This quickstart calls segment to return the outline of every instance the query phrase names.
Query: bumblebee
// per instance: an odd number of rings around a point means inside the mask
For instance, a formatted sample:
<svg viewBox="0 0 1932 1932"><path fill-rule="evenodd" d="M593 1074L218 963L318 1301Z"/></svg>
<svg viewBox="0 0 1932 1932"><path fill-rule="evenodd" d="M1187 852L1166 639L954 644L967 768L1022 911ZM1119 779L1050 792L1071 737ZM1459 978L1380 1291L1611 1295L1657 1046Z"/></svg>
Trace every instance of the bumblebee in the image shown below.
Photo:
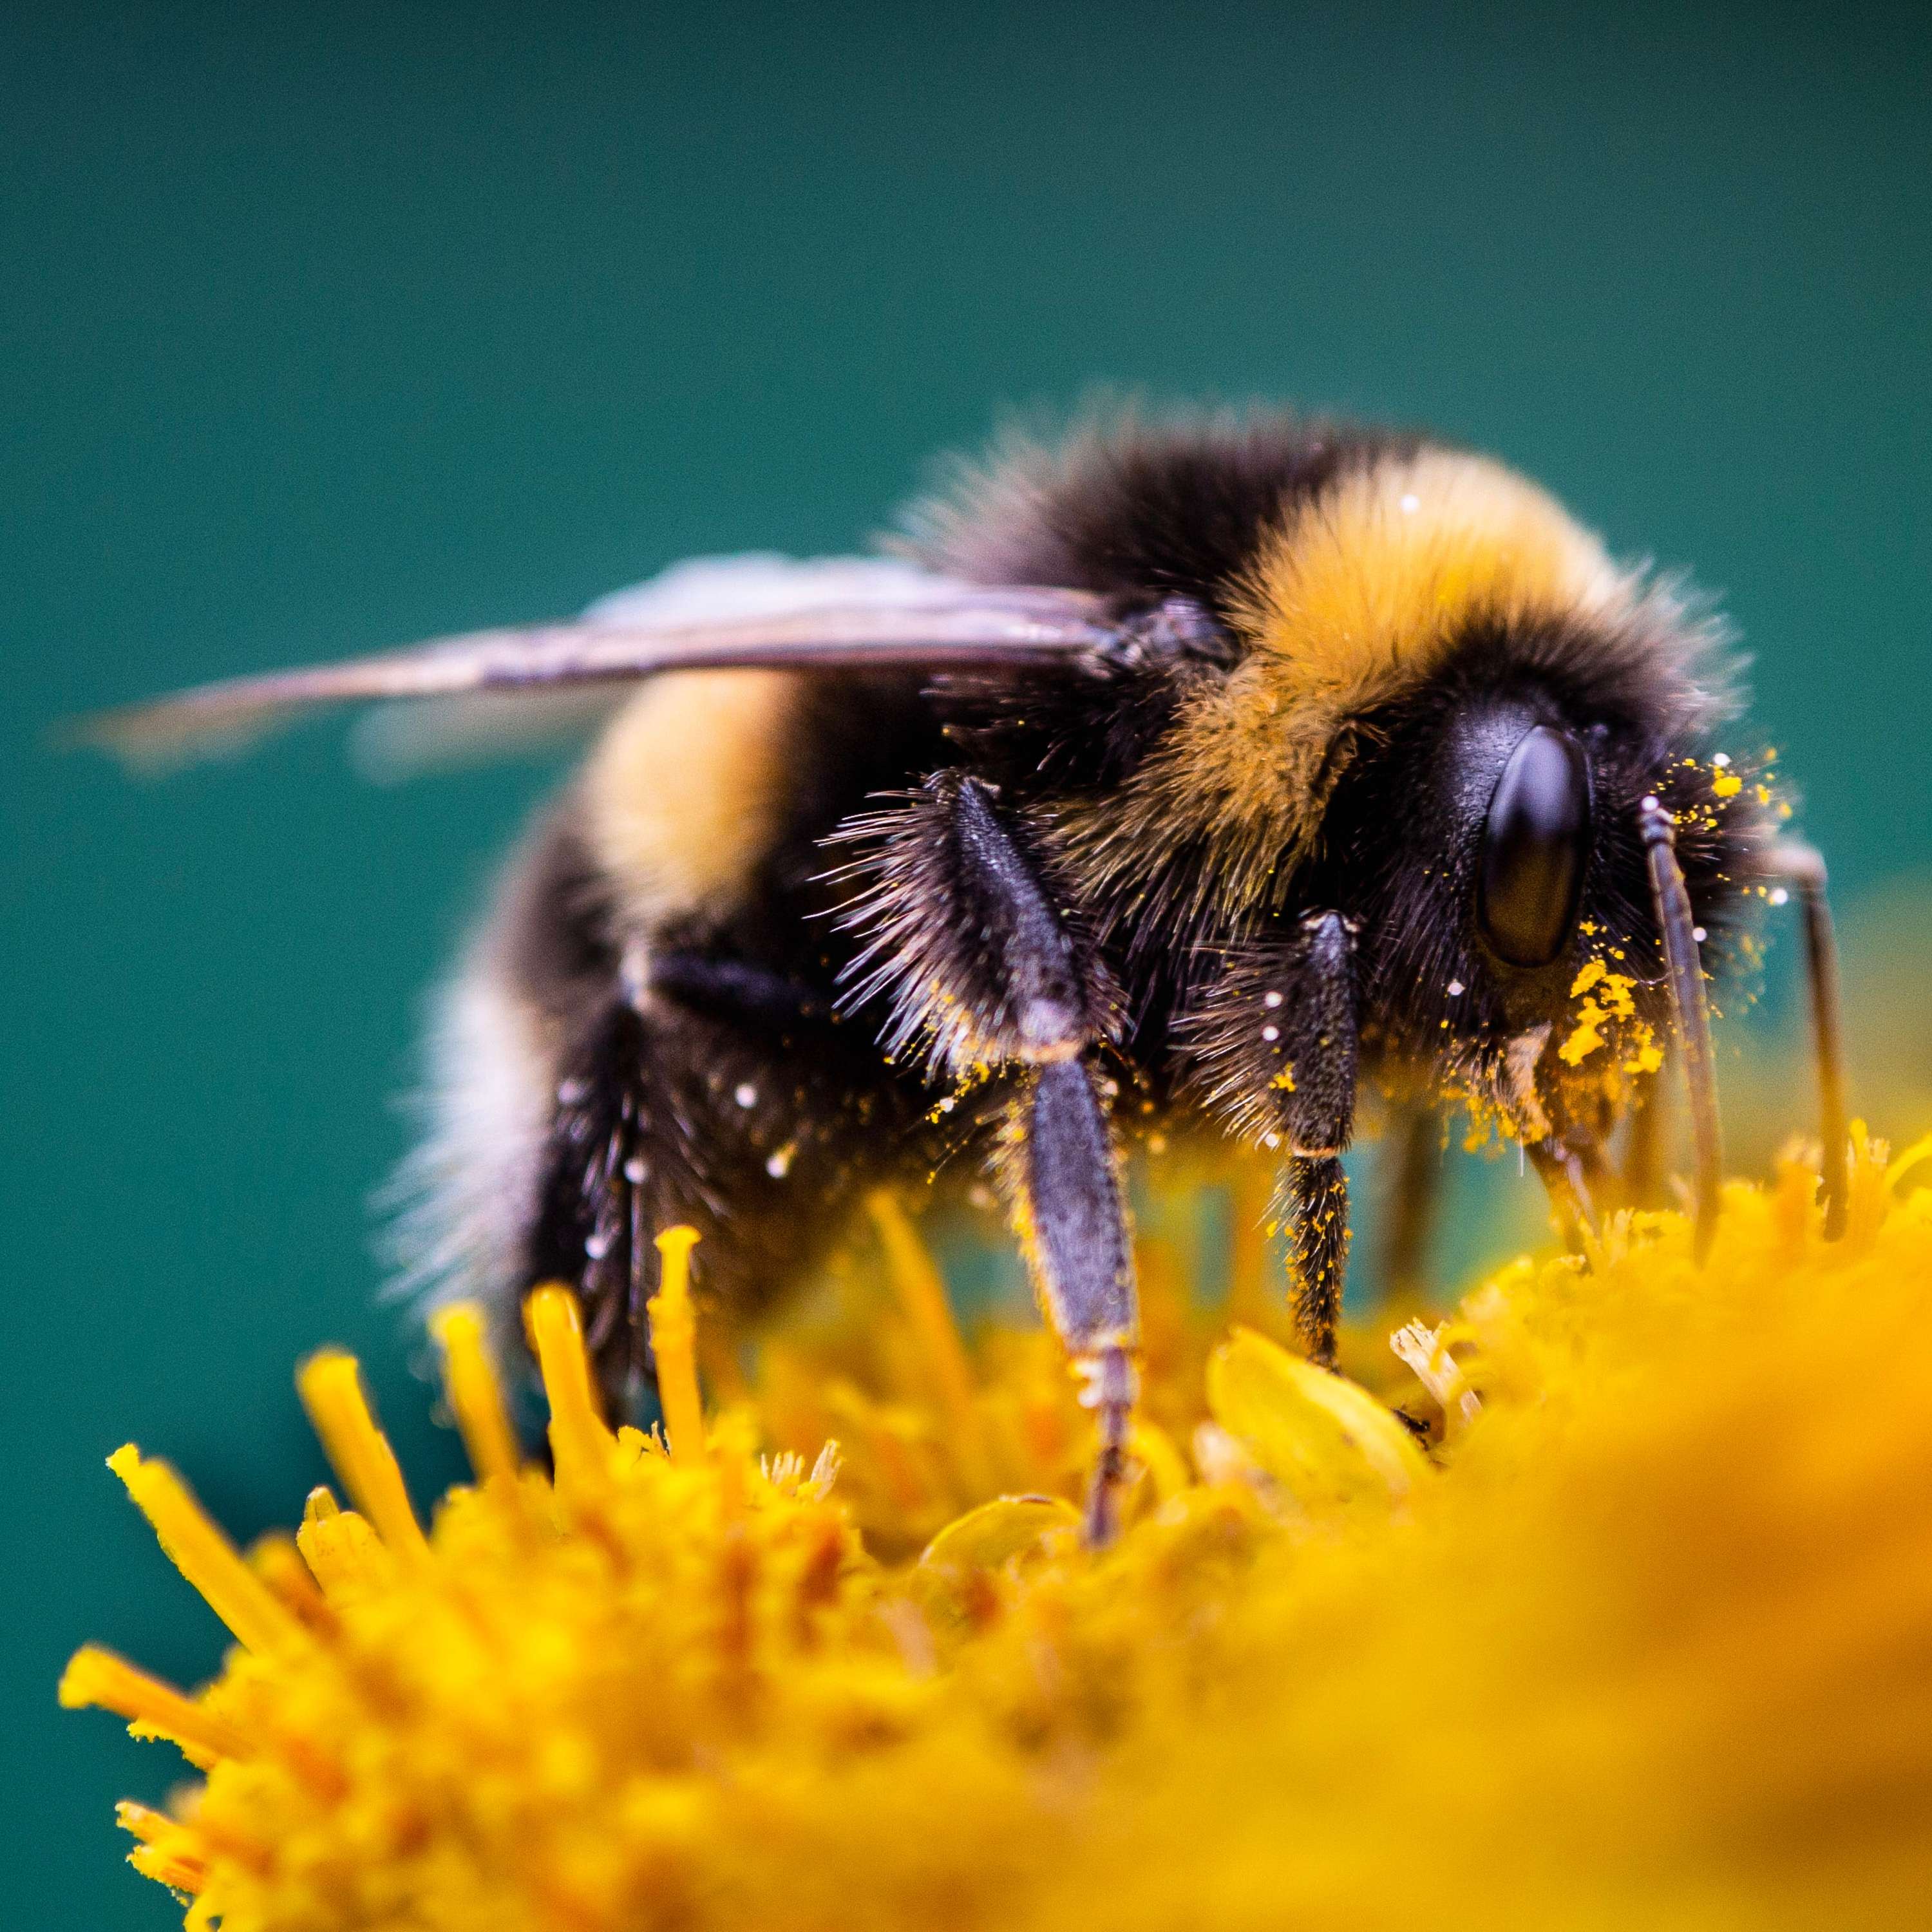
<svg viewBox="0 0 1932 1932"><path fill-rule="evenodd" d="M1371 1097L1413 1121L1460 1100L1520 1140L1573 1230L1618 1196L1611 1136L1630 1116L1630 1165L1655 1159L1647 1100L1672 1048L1688 1082L1700 1240L1717 1216L1721 1157L1705 985L1753 898L1795 884L1806 916L1822 1082L1828 1218L1843 1224L1845 1138L1830 926L1816 856L1778 838L1767 790L1706 748L1735 703L1736 666L1720 626L1668 584L1619 564L1544 490L1490 459L1422 437L1270 416L1090 430L1057 447L1009 448L914 512L894 554L800 562L765 556L687 562L565 623L465 635L396 652L211 686L96 721L100 742L150 761L248 737L316 704L412 700L406 744L594 718L595 746L514 857L442 1004L415 1238L421 1272L512 1312L534 1283L574 1283L608 1399L622 1404L647 1380L656 1229L694 1223L708 1294L752 1314L812 1262L865 1190L908 1177L991 1178L1097 1421L1086 1529L1097 1544L1114 1531L1136 1391L1136 1301L1122 1162L1138 1136L1205 1120L1274 1153L1299 1336L1316 1362L1332 1364L1349 1230L1342 1154ZM1394 1246L1412 1252L1426 1223L1428 1162L1410 1161Z"/></svg>

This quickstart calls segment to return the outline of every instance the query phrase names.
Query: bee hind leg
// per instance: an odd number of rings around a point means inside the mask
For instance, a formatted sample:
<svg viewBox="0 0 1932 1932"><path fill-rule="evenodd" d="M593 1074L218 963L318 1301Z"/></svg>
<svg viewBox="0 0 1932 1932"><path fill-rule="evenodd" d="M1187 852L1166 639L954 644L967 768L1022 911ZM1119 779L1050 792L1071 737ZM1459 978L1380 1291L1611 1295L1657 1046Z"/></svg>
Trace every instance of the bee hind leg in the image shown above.
<svg viewBox="0 0 1932 1932"><path fill-rule="evenodd" d="M646 1304L658 1284L658 1234L680 1222L699 1229L694 1281L705 1305L725 1322L756 1316L782 1298L835 1237L858 1194L903 1143L904 1110L875 1079L868 1087L865 1043L835 1035L826 1000L808 988L745 962L670 952L628 980L615 981L580 1019L562 1058L517 1280L523 1289L558 1280L576 1290L607 1410L615 1418L647 1412L655 1384Z"/></svg>
<svg viewBox="0 0 1932 1932"><path fill-rule="evenodd" d="M621 1414L649 1387L651 1375L643 1320L644 1302L655 1288L657 1258L652 1238L662 1227L686 1216L703 1192L695 1176L683 1170L676 1139L664 1130L670 1110L658 1076L663 1055L651 1018L623 989L614 987L609 998L586 1018L563 1061L519 1274L525 1289L560 1280L578 1294L586 1342L608 1407Z"/></svg>

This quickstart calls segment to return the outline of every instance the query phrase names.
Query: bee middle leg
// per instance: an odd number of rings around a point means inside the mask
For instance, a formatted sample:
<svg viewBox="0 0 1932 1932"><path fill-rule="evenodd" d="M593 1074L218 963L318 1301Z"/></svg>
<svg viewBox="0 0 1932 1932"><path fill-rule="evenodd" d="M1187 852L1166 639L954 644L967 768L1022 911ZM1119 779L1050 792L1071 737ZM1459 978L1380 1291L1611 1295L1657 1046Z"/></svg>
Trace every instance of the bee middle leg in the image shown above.
<svg viewBox="0 0 1932 1932"><path fill-rule="evenodd" d="M1333 1368L1349 1244L1348 1184L1341 1157L1353 1135L1360 1053L1359 1001L1354 925L1336 910L1319 909L1235 952L1228 970L1178 1030L1186 1058L1183 1072L1237 1130L1286 1154L1269 1215L1288 1233L1293 1313L1301 1348L1317 1365Z"/></svg>
<svg viewBox="0 0 1932 1932"><path fill-rule="evenodd" d="M1289 1229L1296 1326L1305 1352L1316 1364L1333 1369L1350 1238L1348 1183L1340 1156L1352 1137L1359 1046L1354 930L1338 913L1323 910L1304 917L1291 958L1293 991L1279 1010L1279 1047L1289 1082L1281 1090L1280 1116L1290 1151L1279 1196Z"/></svg>
<svg viewBox="0 0 1932 1932"><path fill-rule="evenodd" d="M965 773L938 773L896 809L872 816L842 836L873 848L861 866L874 882L844 916L845 926L868 940L848 979L850 1004L890 993L892 1003L884 1038L889 1053L923 1038L934 1072L984 1086L999 1138L994 1167L1042 1305L1084 1378L1083 1402L1096 1412L1098 1444L1084 1516L1087 1540L1102 1546L1117 1534L1137 1383L1138 1313L1131 1244L1114 1139L1094 1055L1112 1028L1111 986L1050 884L1044 856L1028 827L1002 812L989 788Z"/></svg>

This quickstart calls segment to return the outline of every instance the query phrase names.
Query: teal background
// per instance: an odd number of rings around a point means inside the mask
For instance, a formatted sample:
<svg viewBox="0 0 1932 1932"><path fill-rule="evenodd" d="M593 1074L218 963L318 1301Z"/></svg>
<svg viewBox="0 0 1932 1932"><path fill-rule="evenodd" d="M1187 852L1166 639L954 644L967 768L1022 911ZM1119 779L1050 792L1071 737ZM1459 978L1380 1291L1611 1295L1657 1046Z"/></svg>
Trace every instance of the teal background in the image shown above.
<svg viewBox="0 0 1932 1932"><path fill-rule="evenodd" d="M422 1497L455 1472L395 1311L376 1304L365 1198L398 1152L418 1009L496 852L548 776L529 767L467 772L384 793L353 782L328 730L153 787L45 744L62 715L198 678L562 610L694 550L840 548L882 522L932 452L978 440L1004 404L1070 404L1097 380L1169 397L1272 395L1436 424L1545 478L1611 538L1720 589L1756 654L1757 737L1777 742L1850 902L1880 892L1908 930L1932 838L1924 670L1932 387L1928 32L1919 10L1322 8L500 8L8 9L0 36L0 639L4 639L4 1892L12 1923L161 1928L175 1910L121 1866L112 1799L164 1792L176 1760L52 1699L68 1650L97 1636L178 1681L207 1675L220 1642L100 1463L127 1437L174 1459L238 1534L286 1520L321 1469L290 1385L296 1358L329 1338L358 1348ZM1537 1220L1510 1173L1466 1193L1460 1255L1487 1254ZM1864 1048L1873 1077L1926 1059L1924 1014L1908 982L1897 1032Z"/></svg>

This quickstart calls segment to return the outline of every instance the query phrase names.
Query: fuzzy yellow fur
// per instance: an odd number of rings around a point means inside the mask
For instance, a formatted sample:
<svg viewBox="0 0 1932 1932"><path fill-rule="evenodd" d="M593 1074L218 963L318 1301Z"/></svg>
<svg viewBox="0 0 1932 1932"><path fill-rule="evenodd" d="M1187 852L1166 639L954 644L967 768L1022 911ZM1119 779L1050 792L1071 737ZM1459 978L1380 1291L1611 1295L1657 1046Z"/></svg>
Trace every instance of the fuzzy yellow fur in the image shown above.
<svg viewBox="0 0 1932 1932"><path fill-rule="evenodd" d="M618 715L594 752L584 778L586 832L602 872L616 886L632 927L648 929L682 912L728 906L742 890L770 843L787 778L781 750L798 684L788 674L734 670L676 674L649 683Z"/></svg>
<svg viewBox="0 0 1932 1932"><path fill-rule="evenodd" d="M1282 856L1306 853L1318 836L1324 804L1348 759L1349 721L1412 688L1431 671L1472 618L1610 617L1634 608L1641 588L1545 491L1488 458L1428 448L1349 471L1263 539L1232 616L1250 650L1232 674L1203 681L1186 704L1166 742L1110 808L1070 814L1070 844L1106 873L1128 869L1176 836L1213 832L1228 856L1220 880L1237 901L1261 890Z"/></svg>
<svg viewBox="0 0 1932 1932"><path fill-rule="evenodd" d="M1215 702L1196 707L1181 734L1189 762L1244 792L1268 791L1301 842L1312 836L1322 800L1322 770L1336 728L1349 718L1398 694L1426 674L1472 616L1520 620L1541 614L1606 615L1630 597L1630 587L1600 545L1541 489L1486 458L1431 449L1349 473L1264 541L1234 617L1254 650Z"/></svg>

